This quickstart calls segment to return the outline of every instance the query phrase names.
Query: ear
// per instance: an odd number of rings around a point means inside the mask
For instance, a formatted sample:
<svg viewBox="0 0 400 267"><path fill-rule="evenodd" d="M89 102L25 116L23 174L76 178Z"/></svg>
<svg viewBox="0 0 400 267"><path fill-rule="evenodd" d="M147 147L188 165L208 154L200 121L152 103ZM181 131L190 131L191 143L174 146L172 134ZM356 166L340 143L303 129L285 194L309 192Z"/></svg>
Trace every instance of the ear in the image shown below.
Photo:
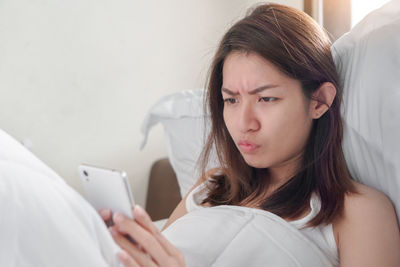
<svg viewBox="0 0 400 267"><path fill-rule="evenodd" d="M336 88L333 84L329 82L324 82L312 95L312 96L310 104L310 113L312 118L315 119L319 119L329 108L333 102L334 99L336 95Z"/></svg>

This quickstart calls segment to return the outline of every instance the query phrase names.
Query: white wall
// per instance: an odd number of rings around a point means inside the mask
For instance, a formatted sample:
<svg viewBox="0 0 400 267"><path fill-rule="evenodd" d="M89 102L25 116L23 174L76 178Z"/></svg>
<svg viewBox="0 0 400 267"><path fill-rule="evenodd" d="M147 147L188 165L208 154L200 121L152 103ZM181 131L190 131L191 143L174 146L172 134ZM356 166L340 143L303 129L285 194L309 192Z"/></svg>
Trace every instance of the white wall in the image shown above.
<svg viewBox="0 0 400 267"><path fill-rule="evenodd" d="M57 172L73 187L81 191L80 182L76 172L78 164L82 162L126 170L130 177L136 202L144 206L150 165L157 159L166 156L161 127L156 128L151 134L147 146L143 151L138 151L141 140L140 125L147 111L160 96L171 92L204 86L208 65L219 39L227 28L244 13L246 8L259 1L221 0L172 0L168 1L100 0L1 0L0 7L0 127L19 140L29 144L34 153ZM287 1L275 1L303 9L302 0Z"/></svg>

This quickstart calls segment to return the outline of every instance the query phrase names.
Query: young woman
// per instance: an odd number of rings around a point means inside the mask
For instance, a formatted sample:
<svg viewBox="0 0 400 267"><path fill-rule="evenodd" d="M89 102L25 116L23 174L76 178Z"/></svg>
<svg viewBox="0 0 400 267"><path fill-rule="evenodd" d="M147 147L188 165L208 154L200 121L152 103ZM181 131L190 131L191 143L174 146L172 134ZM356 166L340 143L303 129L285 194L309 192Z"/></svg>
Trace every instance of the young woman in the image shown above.
<svg viewBox="0 0 400 267"><path fill-rule="evenodd" d="M166 228L188 212L187 203L195 203L203 207L225 205L240 206L272 212L290 223L302 221L303 225L299 229L326 254L330 254L333 266L400 266L400 235L397 221L392 204L382 193L352 180L346 167L341 147L342 139L342 124L340 116L341 90L338 77L330 50L329 38L310 17L296 9L274 4L266 4L258 7L228 30L221 42L211 67L206 103L211 116L212 126L208 141L203 151L202 164L204 170L211 150L216 149L221 168L215 171L203 171L203 176L177 207L166 224ZM138 207L134 209L135 222L118 214L114 216L115 226L110 229L117 243L125 250L119 255L125 266L185 266L185 256L157 230L144 210ZM127 234L140 245L135 245L127 239ZM103 218L110 218L110 213L105 212ZM208 229L199 229L206 236ZM309 205L317 201L319 205ZM312 232L306 229L319 229Z"/></svg>

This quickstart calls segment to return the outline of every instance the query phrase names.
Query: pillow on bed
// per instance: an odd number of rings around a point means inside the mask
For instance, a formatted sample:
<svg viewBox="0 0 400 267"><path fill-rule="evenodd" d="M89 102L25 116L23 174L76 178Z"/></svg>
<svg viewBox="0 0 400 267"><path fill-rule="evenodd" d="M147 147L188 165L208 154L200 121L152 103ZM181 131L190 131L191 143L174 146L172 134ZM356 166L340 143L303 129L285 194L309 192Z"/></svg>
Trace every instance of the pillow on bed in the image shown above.
<svg viewBox="0 0 400 267"><path fill-rule="evenodd" d="M354 178L360 182L375 188L385 193L395 205L400 221L400 1L392 1L381 8L372 12L349 32L334 43L332 50L344 88L342 115L344 119L344 140L343 147L346 160L350 171Z"/></svg>
<svg viewBox="0 0 400 267"><path fill-rule="evenodd" d="M164 129L165 138L168 156L171 164L177 176L178 183L180 188L181 196L184 196L198 179L200 174L197 168L197 162L205 142L205 116L203 112L203 101L204 89L196 89L194 90L188 90L170 94L163 97L150 109L143 123L141 128L144 138L141 148L145 146L148 134L151 128L158 123L161 123ZM210 168L217 166L215 162L209 165Z"/></svg>

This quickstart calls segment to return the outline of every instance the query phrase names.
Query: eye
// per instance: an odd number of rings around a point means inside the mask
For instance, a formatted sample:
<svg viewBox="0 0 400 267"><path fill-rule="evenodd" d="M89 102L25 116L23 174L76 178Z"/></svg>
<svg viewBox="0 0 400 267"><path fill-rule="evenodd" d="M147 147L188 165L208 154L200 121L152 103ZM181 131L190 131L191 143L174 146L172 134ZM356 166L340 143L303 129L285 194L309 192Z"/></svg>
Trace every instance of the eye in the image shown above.
<svg viewBox="0 0 400 267"><path fill-rule="evenodd" d="M261 97L259 100L259 102L272 102L277 100L277 98L273 97Z"/></svg>
<svg viewBox="0 0 400 267"><path fill-rule="evenodd" d="M223 102L229 104L233 104L237 103L237 99L233 98L226 98L222 101L225 101Z"/></svg>

